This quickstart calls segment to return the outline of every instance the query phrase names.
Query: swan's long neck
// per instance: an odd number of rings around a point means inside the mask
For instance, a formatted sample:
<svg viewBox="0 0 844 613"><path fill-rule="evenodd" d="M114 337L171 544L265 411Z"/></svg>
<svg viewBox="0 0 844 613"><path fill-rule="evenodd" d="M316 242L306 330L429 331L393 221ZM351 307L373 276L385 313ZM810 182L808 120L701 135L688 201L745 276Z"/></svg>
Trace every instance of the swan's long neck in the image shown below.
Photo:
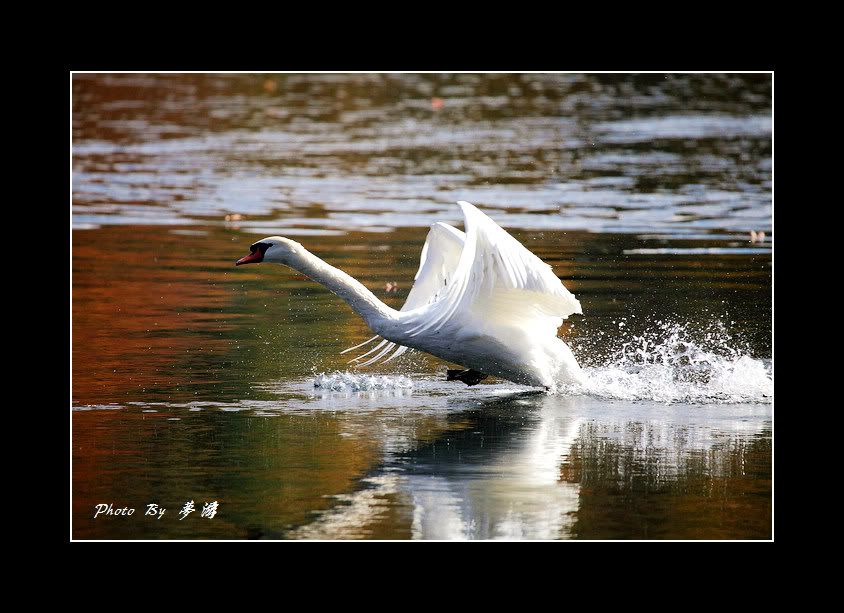
<svg viewBox="0 0 844 613"><path fill-rule="evenodd" d="M385 304L360 282L341 270L328 264L302 247L299 247L294 255L285 264L324 286L348 303L355 312L362 317L370 328L377 332L387 323L394 322L399 313Z"/></svg>

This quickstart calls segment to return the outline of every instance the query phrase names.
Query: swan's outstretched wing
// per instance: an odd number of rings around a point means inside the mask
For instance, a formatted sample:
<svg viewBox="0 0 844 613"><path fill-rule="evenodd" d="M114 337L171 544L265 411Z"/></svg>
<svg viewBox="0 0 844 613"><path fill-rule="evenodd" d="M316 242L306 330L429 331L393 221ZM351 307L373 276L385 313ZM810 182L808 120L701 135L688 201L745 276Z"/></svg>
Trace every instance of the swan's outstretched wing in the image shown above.
<svg viewBox="0 0 844 613"><path fill-rule="evenodd" d="M420 265L415 277L414 284L400 311L410 311L435 302L447 287L457 268L463 248L465 233L445 223L437 222L432 225L427 237L420 256ZM365 366L376 362L397 347L396 343L383 340L373 348L350 362L356 362L380 350L374 357L356 366ZM403 354L408 348L404 346L398 346L394 353L386 359L385 363ZM380 338L376 335L363 343L346 349L343 353L362 347Z"/></svg>
<svg viewBox="0 0 844 613"><path fill-rule="evenodd" d="M459 203L463 213L466 231L464 243L458 264L447 286L429 308L420 310L408 319L413 321L408 333L412 336L442 328L447 322L455 322L467 327L482 327L493 332L496 326L518 327L532 333L555 334L564 319L574 313L582 313L580 302L566 289L550 267L527 249L486 215L468 202Z"/></svg>
<svg viewBox="0 0 844 613"><path fill-rule="evenodd" d="M449 281L455 273L459 263L465 240L465 233L445 223L437 222L432 225L421 253L420 260L420 266L415 277L414 284L401 311L409 311L433 302L437 299L441 291L448 286Z"/></svg>

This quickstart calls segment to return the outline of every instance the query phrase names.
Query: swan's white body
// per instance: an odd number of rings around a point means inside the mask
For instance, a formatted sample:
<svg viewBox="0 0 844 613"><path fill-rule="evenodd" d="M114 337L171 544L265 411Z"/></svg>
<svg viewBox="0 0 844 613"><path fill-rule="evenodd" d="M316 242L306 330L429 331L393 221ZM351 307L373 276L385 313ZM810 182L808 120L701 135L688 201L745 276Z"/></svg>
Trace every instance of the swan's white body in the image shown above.
<svg viewBox="0 0 844 613"><path fill-rule="evenodd" d="M327 264L293 241L279 237L269 237L253 245L253 254L238 262L271 261L286 264L325 286L347 302L365 320L376 336L348 351L382 338L381 342L354 362L373 355L359 366L368 365L386 357L388 362L411 347L479 372L527 385L554 388L556 384L582 381L582 372L570 349L556 334L564 319L574 313L582 313L580 302L570 293L547 265L472 204L460 201L459 205L464 215L465 233L441 222L433 223L422 251L420 266L413 286L402 309L397 311L384 304L361 284L345 273ZM263 248L263 257L258 259L255 246Z"/></svg>

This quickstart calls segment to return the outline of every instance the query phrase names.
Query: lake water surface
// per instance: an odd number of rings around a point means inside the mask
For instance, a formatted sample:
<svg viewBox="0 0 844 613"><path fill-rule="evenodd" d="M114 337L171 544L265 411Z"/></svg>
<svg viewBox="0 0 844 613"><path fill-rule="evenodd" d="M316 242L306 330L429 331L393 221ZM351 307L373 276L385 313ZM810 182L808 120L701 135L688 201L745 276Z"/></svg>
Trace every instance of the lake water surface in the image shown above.
<svg viewBox="0 0 844 613"><path fill-rule="evenodd" d="M73 80L72 343L72 536L77 539L496 539L770 539L772 535L772 143L770 75L215 75L75 74ZM363 322L335 295L289 269L272 265L233 267L253 241L271 234L287 235L356 278L396 309L408 294L430 223L461 223L457 199L473 202L548 263L582 303L584 315L568 319L560 331L590 375L588 389L551 395L495 379L473 388L445 380L446 363L413 351L383 366L355 370L339 352L372 336ZM98 504L135 508L133 516L95 515ZM160 520L143 514L150 503L167 509ZM218 502L215 517L200 517L204 504ZM192 500L197 511L180 520L179 510Z"/></svg>

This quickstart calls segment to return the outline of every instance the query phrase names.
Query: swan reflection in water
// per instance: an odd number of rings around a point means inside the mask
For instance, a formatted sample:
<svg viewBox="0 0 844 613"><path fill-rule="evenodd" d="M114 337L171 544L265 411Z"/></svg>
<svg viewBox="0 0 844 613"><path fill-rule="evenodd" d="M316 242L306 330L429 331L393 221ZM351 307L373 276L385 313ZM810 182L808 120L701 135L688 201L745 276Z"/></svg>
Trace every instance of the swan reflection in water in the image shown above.
<svg viewBox="0 0 844 613"><path fill-rule="evenodd" d="M366 430L379 430L385 452L383 462L362 481L359 491L337 497L340 503L308 524L287 532L284 537L317 539L370 538L379 533L378 525L395 521L398 508L414 539L511 539L613 538L615 503L644 508L627 522L625 530L642 531L641 538L680 538L719 538L717 534L695 533L694 519L678 511L686 495L705 500L700 513L726 513L718 496L719 488L735 488L749 470L770 471L770 406L762 405L673 406L646 403L620 406L593 398L552 396L543 393L523 392L501 395L487 400L443 399L434 438L420 442L415 436L418 426L411 415L373 425L373 414L366 411ZM759 492L743 526L750 538L770 538L770 516L758 511L770 498L770 490ZM352 410L337 417L356 423L362 414ZM432 403L431 396L413 400Z"/></svg>

